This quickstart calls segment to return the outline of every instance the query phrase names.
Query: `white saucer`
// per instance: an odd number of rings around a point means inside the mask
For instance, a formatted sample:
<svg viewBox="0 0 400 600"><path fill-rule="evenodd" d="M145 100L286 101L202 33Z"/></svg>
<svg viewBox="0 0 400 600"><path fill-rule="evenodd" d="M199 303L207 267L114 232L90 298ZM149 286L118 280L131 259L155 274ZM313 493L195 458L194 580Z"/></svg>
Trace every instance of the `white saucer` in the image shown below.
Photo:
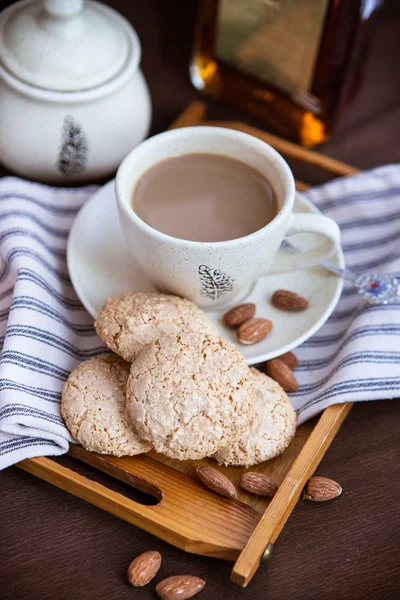
<svg viewBox="0 0 400 600"><path fill-rule="evenodd" d="M77 216L69 236L67 252L67 262L72 283L79 298L90 314L95 318L106 297L134 291L157 291L126 250L118 218L114 194L114 181L110 181L95 193L86 203ZM264 277L258 280L244 301L256 303L257 309L256 316L268 318L274 323L273 330L266 339L252 346L236 345L249 364L254 364L277 356L300 345L321 327L335 308L343 287L343 280L320 267L307 270ZM275 309L268 301L275 289L286 289L294 291L308 298L311 304L305 312L289 313ZM208 316L218 325L222 337L236 343L235 334L221 324L222 312L207 312ZM318 243L313 234L302 234L290 239L303 251ZM318 212L317 208L302 195L296 194L295 212ZM339 251L329 260L336 265L344 266L343 253Z"/></svg>

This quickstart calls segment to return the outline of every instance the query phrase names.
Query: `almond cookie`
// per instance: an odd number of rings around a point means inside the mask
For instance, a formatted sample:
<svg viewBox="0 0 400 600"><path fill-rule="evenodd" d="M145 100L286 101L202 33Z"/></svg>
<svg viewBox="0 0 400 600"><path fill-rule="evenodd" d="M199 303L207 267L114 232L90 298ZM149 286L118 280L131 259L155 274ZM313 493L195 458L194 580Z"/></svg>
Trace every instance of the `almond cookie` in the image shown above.
<svg viewBox="0 0 400 600"><path fill-rule="evenodd" d="M114 355L102 355L81 363L70 375L63 389L61 403L61 412L66 424L72 435L85 449L103 454L111 454L115 456L134 455L150 450L152 445L141 440L137 432L131 423L126 412L126 386L129 373L130 365L119 357Z"/></svg>
<svg viewBox="0 0 400 600"><path fill-rule="evenodd" d="M273 458L282 453L289 445L296 431L296 413L289 399L281 386L269 377L256 369L251 368L253 385L256 399L253 421L249 429L245 430L235 443L221 449L213 456L219 464L239 466L251 466Z"/></svg>
<svg viewBox="0 0 400 600"><path fill-rule="evenodd" d="M99 312L95 325L97 333L109 348L129 362L133 362L139 353L146 345L164 335L175 335L183 331L195 333L209 333L213 335L218 335L216 327L196 305L188 300L176 296L157 293L130 293L114 298L107 298L105 304Z"/></svg>
<svg viewBox="0 0 400 600"><path fill-rule="evenodd" d="M132 364L127 386L127 410L135 426L143 438L151 442L156 451L178 460L199 459L214 453L220 448L234 442L251 421L255 400L250 371L244 359L233 345L216 336L182 333L175 336L165 336L149 344Z"/></svg>

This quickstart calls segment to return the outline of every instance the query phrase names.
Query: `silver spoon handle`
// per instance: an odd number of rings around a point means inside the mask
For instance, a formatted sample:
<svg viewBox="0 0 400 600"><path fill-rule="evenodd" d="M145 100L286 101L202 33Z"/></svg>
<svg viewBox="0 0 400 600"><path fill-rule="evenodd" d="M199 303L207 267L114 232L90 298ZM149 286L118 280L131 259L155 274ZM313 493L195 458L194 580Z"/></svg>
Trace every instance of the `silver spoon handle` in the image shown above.
<svg viewBox="0 0 400 600"><path fill-rule="evenodd" d="M320 264L328 270L336 274L345 280L353 283L357 287L362 287L361 278L364 279L365 276L361 276L350 269L346 268L342 268L325 261Z"/></svg>
<svg viewBox="0 0 400 600"><path fill-rule="evenodd" d="M351 282L356 286L359 287L360 283L359 284L360 275L351 270L347 268L342 268L326 261L320 263L323 267L332 272L336 274L342 278ZM297 253L303 252L297 247L287 240L283 240L282 246L290 249Z"/></svg>
<svg viewBox="0 0 400 600"><path fill-rule="evenodd" d="M400 286L398 280L394 276L387 274L378 275L378 273L368 274L359 274L347 268L342 268L323 260L321 266L353 284L359 291L359 292L369 304L386 304L400 300ZM302 251L288 241L284 240L282 246L290 249L297 253Z"/></svg>

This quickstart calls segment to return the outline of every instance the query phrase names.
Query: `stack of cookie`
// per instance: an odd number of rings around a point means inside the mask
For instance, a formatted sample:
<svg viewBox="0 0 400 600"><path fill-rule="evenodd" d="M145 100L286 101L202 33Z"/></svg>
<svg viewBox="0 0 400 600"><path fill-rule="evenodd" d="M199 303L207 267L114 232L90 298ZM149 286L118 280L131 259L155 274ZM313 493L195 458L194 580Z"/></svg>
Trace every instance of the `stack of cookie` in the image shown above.
<svg viewBox="0 0 400 600"><path fill-rule="evenodd" d="M138 454L154 448L158 452L177 460L196 459L212 456L221 464L251 466L283 453L295 433L296 414L283 389L274 381L259 371L249 368L235 346L223 340L205 314L190 301L174 296L155 293L134 293L107 300L100 312L95 325L98 335L115 354L106 354L81 363L71 374L63 390L61 408L64 419L73 437L88 450L117 456Z"/></svg>

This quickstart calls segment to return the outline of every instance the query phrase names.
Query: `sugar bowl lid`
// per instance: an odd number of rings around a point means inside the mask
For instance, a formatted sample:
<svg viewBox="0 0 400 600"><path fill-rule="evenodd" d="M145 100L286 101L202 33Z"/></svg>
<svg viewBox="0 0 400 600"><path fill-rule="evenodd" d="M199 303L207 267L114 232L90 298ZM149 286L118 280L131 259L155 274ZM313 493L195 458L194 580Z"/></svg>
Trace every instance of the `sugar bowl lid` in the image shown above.
<svg viewBox="0 0 400 600"><path fill-rule="evenodd" d="M138 65L140 58L140 44L135 32L129 23L115 11L98 2L87 0L25 0L12 4L0 14L0 64L20 80L39 88L63 92L71 92L90 89L99 86L117 75L128 62L134 61Z"/></svg>

